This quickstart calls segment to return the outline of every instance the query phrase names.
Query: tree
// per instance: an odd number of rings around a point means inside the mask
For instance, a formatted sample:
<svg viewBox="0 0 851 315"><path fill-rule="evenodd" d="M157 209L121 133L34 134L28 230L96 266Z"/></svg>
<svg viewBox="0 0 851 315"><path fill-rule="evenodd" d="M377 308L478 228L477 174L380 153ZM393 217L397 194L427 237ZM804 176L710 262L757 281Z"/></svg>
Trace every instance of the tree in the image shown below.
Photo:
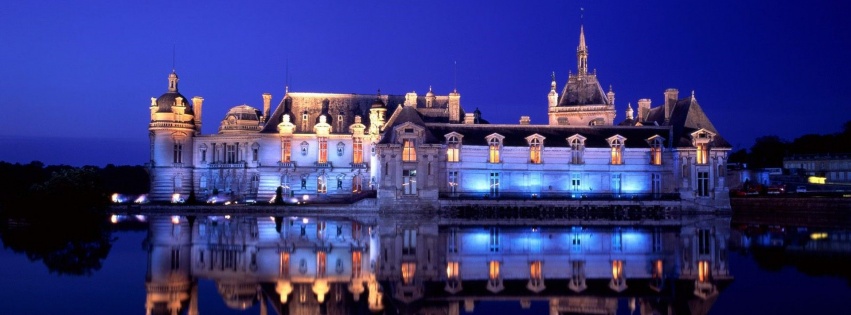
<svg viewBox="0 0 851 315"><path fill-rule="evenodd" d="M782 167L784 157L788 151L789 143L775 135L768 135L756 139L755 143L751 148L749 156L749 167L754 168Z"/></svg>

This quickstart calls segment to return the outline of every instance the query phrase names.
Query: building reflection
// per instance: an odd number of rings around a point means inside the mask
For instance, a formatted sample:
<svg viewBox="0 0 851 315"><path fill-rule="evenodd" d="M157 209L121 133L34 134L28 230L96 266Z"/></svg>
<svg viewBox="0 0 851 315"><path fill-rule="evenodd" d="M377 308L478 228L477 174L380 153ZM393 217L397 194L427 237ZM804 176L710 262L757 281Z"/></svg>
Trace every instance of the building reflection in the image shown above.
<svg viewBox="0 0 851 315"><path fill-rule="evenodd" d="M430 313L443 314L461 314L474 311L477 304L493 301L515 301L527 309L532 303L548 303L550 314L615 314L627 304L629 314L706 314L721 291L732 279L728 269L727 245L730 234L730 217L692 216L630 220L511 220L515 223L447 217L431 217L382 215L354 217L150 216L149 234L144 245L148 255L146 314L199 314L198 280L212 280L225 304L233 309L270 314Z"/></svg>

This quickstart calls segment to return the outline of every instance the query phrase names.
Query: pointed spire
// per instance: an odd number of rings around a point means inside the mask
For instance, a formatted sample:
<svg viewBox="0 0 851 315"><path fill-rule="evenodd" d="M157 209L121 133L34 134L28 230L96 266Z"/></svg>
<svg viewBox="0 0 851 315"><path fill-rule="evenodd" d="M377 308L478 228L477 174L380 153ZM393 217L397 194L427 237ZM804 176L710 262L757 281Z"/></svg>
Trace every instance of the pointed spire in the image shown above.
<svg viewBox="0 0 851 315"><path fill-rule="evenodd" d="M552 74L551 89L551 91L555 91L556 89L556 80L555 73L553 70Z"/></svg>
<svg viewBox="0 0 851 315"><path fill-rule="evenodd" d="M577 48L577 66L579 75L583 75L587 74L588 66L587 60L588 56L588 52L587 47L585 42L584 29L584 25L580 25L580 30L579 45Z"/></svg>

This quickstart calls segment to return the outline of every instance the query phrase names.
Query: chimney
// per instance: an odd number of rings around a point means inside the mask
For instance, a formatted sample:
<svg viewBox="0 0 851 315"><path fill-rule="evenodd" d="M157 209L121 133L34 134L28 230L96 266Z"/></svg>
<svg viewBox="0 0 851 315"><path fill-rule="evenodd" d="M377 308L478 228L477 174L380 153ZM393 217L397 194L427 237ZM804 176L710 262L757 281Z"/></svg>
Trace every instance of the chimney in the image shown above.
<svg viewBox="0 0 851 315"><path fill-rule="evenodd" d="M461 122L460 111L461 113L460 102L460 93L457 92L457 90L453 90L453 92L449 93L448 112L449 110L449 123L457 123Z"/></svg>
<svg viewBox="0 0 851 315"><path fill-rule="evenodd" d="M410 106L416 108L417 106L417 96L416 92L409 92L411 93L406 93L405 97L405 101L404 105L406 106Z"/></svg>
<svg viewBox="0 0 851 315"><path fill-rule="evenodd" d="M203 97L196 96L192 98L194 115L196 130L196 134L200 134L202 130L201 131L202 123L202 104L204 100Z"/></svg>
<svg viewBox="0 0 851 315"><path fill-rule="evenodd" d="M262 121L264 122L268 121L269 113L270 115L270 106L272 95L269 93L264 93L262 94L263 102L263 117Z"/></svg>
<svg viewBox="0 0 851 315"><path fill-rule="evenodd" d="M521 125L530 125L530 116L521 116L519 123Z"/></svg>
<svg viewBox="0 0 851 315"><path fill-rule="evenodd" d="M673 88L668 88L670 89L665 90L664 97L665 95L665 122L667 123L670 121L671 115L678 98L678 90Z"/></svg>
<svg viewBox="0 0 851 315"><path fill-rule="evenodd" d="M475 122L475 114L471 113L466 113L464 119L464 124L474 124Z"/></svg>
<svg viewBox="0 0 851 315"><path fill-rule="evenodd" d="M648 114L651 107L651 100L646 98L642 99L638 99L638 106L637 111L638 109L637 121L642 122L646 121L647 117Z"/></svg>

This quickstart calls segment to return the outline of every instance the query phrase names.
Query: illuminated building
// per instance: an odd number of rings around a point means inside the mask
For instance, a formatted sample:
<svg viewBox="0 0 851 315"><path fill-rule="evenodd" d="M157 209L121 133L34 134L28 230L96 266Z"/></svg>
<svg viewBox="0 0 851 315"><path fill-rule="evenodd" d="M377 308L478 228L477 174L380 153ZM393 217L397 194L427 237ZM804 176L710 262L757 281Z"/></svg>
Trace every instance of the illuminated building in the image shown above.
<svg viewBox="0 0 851 315"><path fill-rule="evenodd" d="M580 28L576 73L570 75L559 96L555 76L551 82L548 98L548 123L534 126L526 115L516 124L489 124L478 111L464 112L457 89L440 97L430 90L423 96L413 92L402 95L381 95L287 92L275 110L271 111L271 95L263 93L263 110L244 105L233 107L221 121L218 134L200 135L202 98L194 97L191 104L177 91L177 74L169 75L169 91L151 102L151 198L164 201L175 194L193 194L204 201L216 192L234 199L271 200L279 189L287 199L305 195L318 202L361 196L364 191L377 191L377 208L439 208L447 201L486 199L493 200L539 199L544 200L653 200L664 206L697 210L729 210L728 187L724 179L730 146L716 130L693 95L680 99L677 89L666 89L660 106L652 107L650 99L640 99L635 113L629 105L625 121L615 124L615 95L611 88L605 94L595 72L588 72L588 54L584 33Z"/></svg>

